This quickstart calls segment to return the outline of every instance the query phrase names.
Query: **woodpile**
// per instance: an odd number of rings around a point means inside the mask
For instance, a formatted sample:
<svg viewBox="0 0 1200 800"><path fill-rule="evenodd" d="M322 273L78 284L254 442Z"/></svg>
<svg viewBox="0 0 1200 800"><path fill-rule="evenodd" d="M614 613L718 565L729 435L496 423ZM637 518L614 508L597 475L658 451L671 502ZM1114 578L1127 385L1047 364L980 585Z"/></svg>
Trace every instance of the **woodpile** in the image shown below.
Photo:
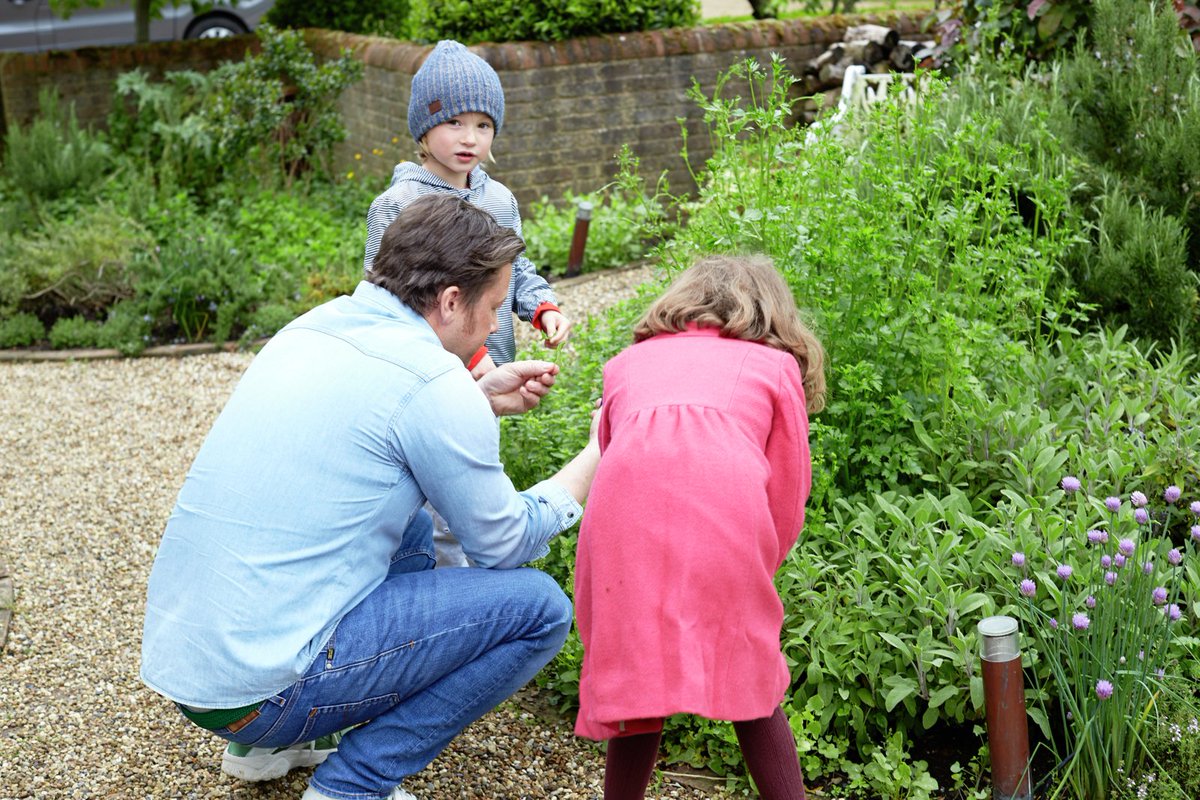
<svg viewBox="0 0 1200 800"><path fill-rule="evenodd" d="M820 111L838 104L847 67L860 64L868 73L879 74L894 72L911 73L918 67L926 68L934 66L936 42L902 40L897 30L877 24L865 24L848 27L841 42L834 44L804 65L801 77L800 87L804 95L813 99L802 104L804 122L811 122Z"/></svg>

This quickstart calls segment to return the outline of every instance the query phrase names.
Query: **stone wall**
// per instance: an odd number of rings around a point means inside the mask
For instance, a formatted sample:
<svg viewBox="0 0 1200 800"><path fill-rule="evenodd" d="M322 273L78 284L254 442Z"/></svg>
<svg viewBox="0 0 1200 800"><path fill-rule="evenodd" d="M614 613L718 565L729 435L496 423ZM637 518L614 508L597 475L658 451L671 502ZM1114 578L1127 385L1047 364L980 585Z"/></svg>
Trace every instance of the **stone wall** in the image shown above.
<svg viewBox="0 0 1200 800"><path fill-rule="evenodd" d="M885 22L908 34L917 30L917 21L904 17L881 19L857 16L809 20L763 21L585 38L556 43L513 43L481 45L471 48L496 68L506 93L506 119L492 150L498 162L488 170L515 193L523 207L544 195L558 201L565 190L592 191L611 181L616 171L615 155L627 143L641 162L641 173L651 180L665 170L675 193L694 188L681 156L681 119L693 165L700 166L711 151L701 109L687 95L694 81L710 95L720 73L750 57L765 63L777 52L793 71L841 39L847 26L869 21ZM223 59L239 57L256 42L251 36L224 40L206 40L25 55L0 55L0 115L7 124L26 121L36 112L38 88L52 84L75 103L79 120L102 125L111 103L113 82L118 73L138 66L156 73L169 69L208 69ZM364 78L344 93L340 105L350 137L337 148L337 165L344 175L383 187L395 162L416 156L406 122L411 78L432 47L381 38L310 29L305 36L315 52L328 57L348 48L365 65Z"/></svg>

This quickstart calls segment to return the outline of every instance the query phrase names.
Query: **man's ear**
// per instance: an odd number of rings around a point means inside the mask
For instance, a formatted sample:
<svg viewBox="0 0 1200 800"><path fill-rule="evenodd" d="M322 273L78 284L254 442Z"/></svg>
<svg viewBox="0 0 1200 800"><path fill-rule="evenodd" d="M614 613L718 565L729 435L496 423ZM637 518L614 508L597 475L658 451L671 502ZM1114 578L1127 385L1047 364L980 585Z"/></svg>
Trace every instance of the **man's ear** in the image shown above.
<svg viewBox="0 0 1200 800"><path fill-rule="evenodd" d="M444 288L438 295L436 312L442 324L449 324L464 312L466 306L461 288L453 285Z"/></svg>

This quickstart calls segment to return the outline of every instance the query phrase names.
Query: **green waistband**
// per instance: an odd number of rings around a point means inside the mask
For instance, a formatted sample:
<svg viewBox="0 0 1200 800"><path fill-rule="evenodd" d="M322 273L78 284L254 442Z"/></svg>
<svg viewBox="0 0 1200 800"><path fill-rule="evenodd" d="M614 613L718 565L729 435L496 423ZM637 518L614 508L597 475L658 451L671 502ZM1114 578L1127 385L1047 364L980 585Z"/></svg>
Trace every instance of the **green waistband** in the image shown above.
<svg viewBox="0 0 1200 800"><path fill-rule="evenodd" d="M226 727L256 710L260 708L265 700L235 709L217 709L201 712L194 711L184 706L177 704L183 714L196 725L207 730L215 730Z"/></svg>

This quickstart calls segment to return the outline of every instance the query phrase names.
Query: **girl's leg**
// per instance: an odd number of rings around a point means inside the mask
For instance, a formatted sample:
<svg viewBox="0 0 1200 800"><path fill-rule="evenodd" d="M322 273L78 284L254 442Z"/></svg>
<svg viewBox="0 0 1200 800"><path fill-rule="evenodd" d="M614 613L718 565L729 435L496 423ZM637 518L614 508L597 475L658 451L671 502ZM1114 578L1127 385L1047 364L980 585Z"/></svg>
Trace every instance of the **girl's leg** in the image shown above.
<svg viewBox="0 0 1200 800"><path fill-rule="evenodd" d="M656 766L662 729L655 732L628 735L610 739L608 744L604 785L604 800L643 800Z"/></svg>
<svg viewBox="0 0 1200 800"><path fill-rule="evenodd" d="M772 716L755 720L733 722L734 728L748 769L763 800L807 800L795 743L788 720L782 709L778 707Z"/></svg>

